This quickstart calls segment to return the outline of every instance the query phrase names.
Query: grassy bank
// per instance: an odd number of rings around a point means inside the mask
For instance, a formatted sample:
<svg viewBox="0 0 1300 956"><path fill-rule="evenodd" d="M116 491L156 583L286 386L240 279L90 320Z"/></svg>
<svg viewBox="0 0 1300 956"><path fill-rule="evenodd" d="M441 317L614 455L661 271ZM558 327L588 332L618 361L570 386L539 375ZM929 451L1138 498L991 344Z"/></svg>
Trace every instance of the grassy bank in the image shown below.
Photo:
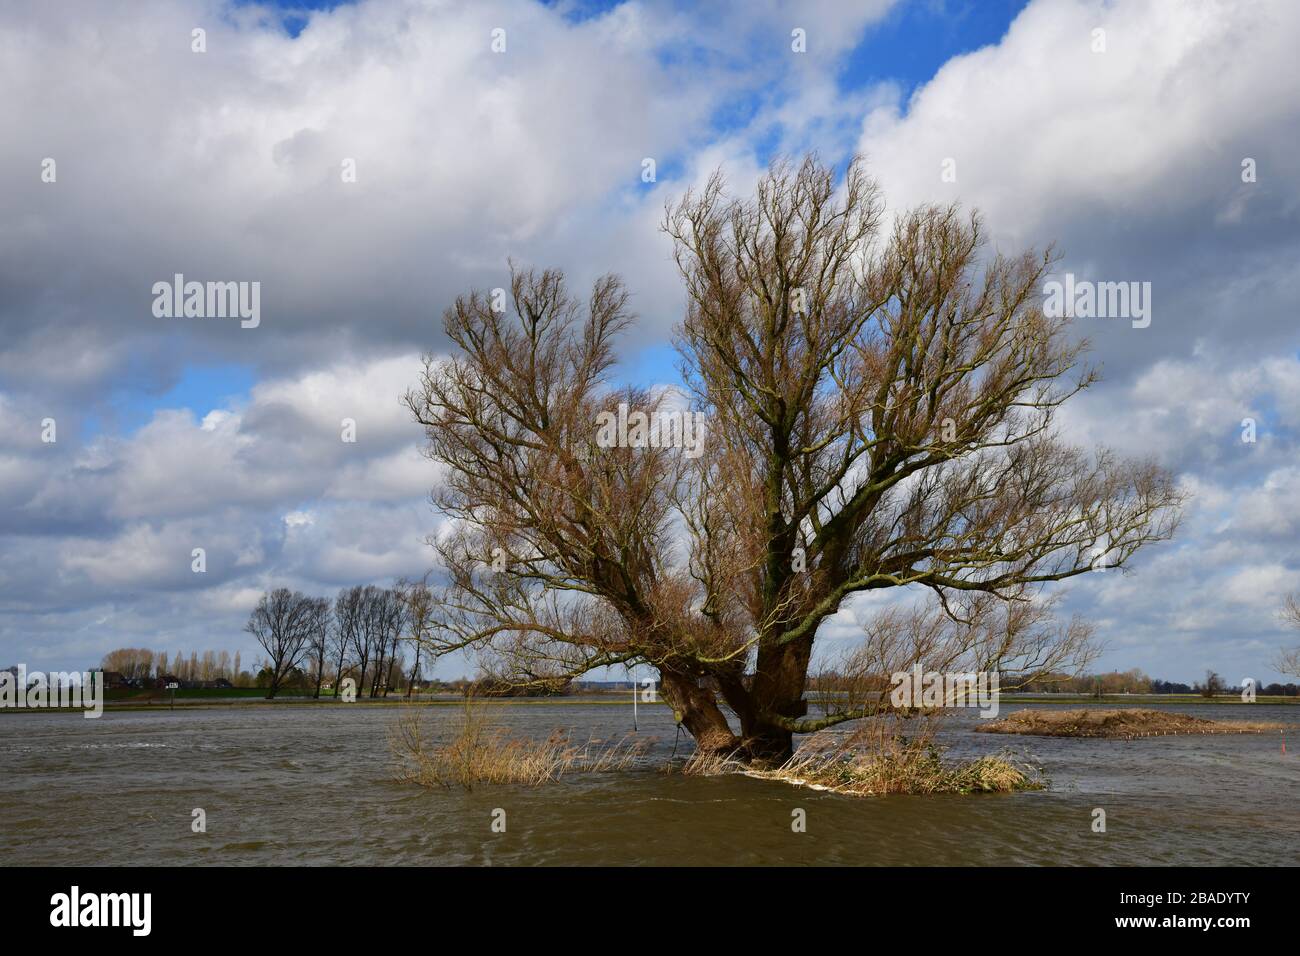
<svg viewBox="0 0 1300 956"><path fill-rule="evenodd" d="M230 688L228 689L193 689L161 690L111 689L105 692L105 698L108 703L129 702L138 702L169 703L174 692L176 702L201 699L246 699L265 698L266 688Z"/></svg>
<svg viewBox="0 0 1300 956"><path fill-rule="evenodd" d="M1284 730L1288 725L1275 722L1245 721L1218 721L1183 714L1145 709L1077 709L1073 710L1021 710L997 721L979 726L978 732L1041 736L1126 739L1171 735L1261 733Z"/></svg>

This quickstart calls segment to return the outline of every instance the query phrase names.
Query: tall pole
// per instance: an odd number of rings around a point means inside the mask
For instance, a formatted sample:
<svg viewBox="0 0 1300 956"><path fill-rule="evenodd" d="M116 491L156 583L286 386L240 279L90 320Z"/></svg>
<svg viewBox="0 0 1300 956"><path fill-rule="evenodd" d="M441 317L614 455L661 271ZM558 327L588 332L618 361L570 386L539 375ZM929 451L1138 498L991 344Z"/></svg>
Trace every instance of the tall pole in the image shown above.
<svg viewBox="0 0 1300 956"><path fill-rule="evenodd" d="M634 732L638 732L638 719L637 684L635 678L634 666L629 666L629 674L632 678L632 690L634 710Z"/></svg>

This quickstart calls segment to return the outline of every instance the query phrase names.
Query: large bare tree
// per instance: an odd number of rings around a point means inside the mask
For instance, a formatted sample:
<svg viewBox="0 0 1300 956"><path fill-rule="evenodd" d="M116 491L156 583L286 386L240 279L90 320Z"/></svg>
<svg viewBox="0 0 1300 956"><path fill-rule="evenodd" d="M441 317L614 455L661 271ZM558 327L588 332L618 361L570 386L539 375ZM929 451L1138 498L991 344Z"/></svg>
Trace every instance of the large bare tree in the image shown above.
<svg viewBox="0 0 1300 956"><path fill-rule="evenodd" d="M598 279L585 303L569 295L561 272L512 270L506 302L473 292L446 311L443 326L458 351L446 360L427 355L420 385L405 398L446 478L433 497L450 521L434 543L448 575L432 650L477 647L519 682L557 682L600 665L644 662L659 671L663 693L700 748L780 760L792 750L792 735L863 715L866 709L809 717L804 693L819 627L854 595L902 586L925 590L955 627L977 629L961 646L992 648L983 665L1001 667L991 629L1016 630L1006 652L1021 656L1046 634L1042 627L1016 627L1006 609L1037 600L1039 588L1100 566L1123 567L1141 546L1173 534L1181 496L1158 466L1063 445L1052 427L1055 409L1094 381L1064 319L1045 316L1040 291L1051 254L986 255L980 219L952 207L923 206L887 223L876 185L856 160L838 183L832 170L812 160L774 165L750 199L729 198L720 175L668 208L664 222L687 293L678 339L689 408L706 416L707 434L701 448L680 440L684 432L629 428L613 448L601 423L682 410L671 394L610 387L614 340L631 320L623 285L612 275ZM1084 644L1066 627L1058 639Z"/></svg>

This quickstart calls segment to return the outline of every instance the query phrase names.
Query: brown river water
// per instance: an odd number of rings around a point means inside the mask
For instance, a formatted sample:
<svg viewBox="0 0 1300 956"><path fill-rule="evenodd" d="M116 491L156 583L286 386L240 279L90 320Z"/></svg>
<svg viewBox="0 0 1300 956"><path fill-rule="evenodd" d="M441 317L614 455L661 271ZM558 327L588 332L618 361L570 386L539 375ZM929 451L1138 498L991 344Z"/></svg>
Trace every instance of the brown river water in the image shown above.
<svg viewBox="0 0 1300 956"><path fill-rule="evenodd" d="M98 721L61 713L0 713L0 865L191 864L254 865L306 864L863 865L1256 865L1300 863L1300 708L1271 705L1171 706L1167 709L1213 718L1284 721L1296 732L1266 734L1169 737L1129 741L995 736L974 733L976 714L964 711L947 719L941 736L955 759L1007 749L1042 768L1051 785L1044 791L997 795L848 797L740 776L701 778L664 773L676 740L671 715L662 705L640 710L640 737L655 738L643 769L570 776L540 788L485 786L470 791L429 789L393 782L386 737L397 707L358 705L234 705L142 712L107 711ZM557 727L571 728L575 739L616 739L631 730L631 706L603 703L529 702L490 705L501 722L522 733L544 736ZM456 706L430 707L434 724L456 720ZM190 830L195 807L206 811L207 833ZM1106 833L1092 832L1093 808L1106 810ZM806 832L791 832L792 810L806 812ZM496 810L505 810L505 833L492 832ZM684 736L676 754L691 749Z"/></svg>

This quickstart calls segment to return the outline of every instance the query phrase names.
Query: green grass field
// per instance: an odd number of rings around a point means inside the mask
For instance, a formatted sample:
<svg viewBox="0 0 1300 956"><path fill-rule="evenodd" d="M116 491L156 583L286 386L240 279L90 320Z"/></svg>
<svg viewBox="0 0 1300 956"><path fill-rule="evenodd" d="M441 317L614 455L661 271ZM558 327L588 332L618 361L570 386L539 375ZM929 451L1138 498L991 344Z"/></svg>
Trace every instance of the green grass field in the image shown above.
<svg viewBox="0 0 1300 956"><path fill-rule="evenodd" d="M177 700L212 698L252 698L265 697L267 691L263 688L234 688L230 689L177 689L174 693ZM111 689L105 692L105 699L110 702L131 701L169 701L173 692L168 690Z"/></svg>

